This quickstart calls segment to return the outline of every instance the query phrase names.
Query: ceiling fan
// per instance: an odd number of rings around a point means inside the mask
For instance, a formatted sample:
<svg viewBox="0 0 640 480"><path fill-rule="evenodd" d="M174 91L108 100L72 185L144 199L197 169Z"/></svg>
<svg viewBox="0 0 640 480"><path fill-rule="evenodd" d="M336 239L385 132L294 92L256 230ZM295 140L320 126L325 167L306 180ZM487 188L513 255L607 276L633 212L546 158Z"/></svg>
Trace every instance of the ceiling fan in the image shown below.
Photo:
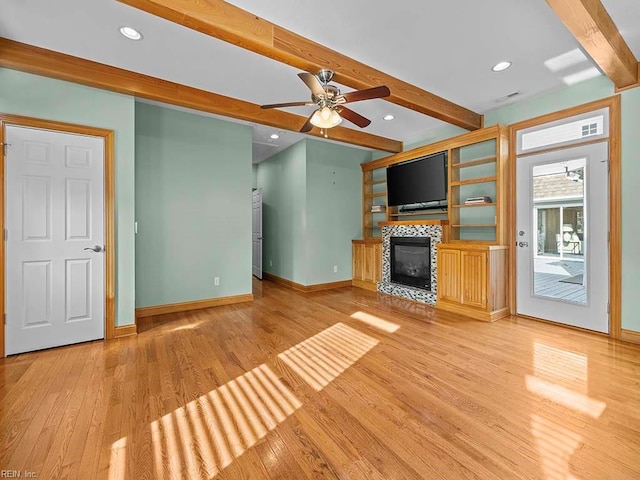
<svg viewBox="0 0 640 480"><path fill-rule="evenodd" d="M315 106L319 107L309 116L299 132L308 132L315 126L324 131L326 137L326 130L340 124L343 118L362 128L366 127L372 122L368 119L343 105L348 103L390 96L390 89L386 86L379 86L355 91L342 94L337 86L329 84L334 76L334 71L327 69L322 69L315 75L305 72L297 74L311 91L311 101L292 102L262 105L262 109L302 106Z"/></svg>

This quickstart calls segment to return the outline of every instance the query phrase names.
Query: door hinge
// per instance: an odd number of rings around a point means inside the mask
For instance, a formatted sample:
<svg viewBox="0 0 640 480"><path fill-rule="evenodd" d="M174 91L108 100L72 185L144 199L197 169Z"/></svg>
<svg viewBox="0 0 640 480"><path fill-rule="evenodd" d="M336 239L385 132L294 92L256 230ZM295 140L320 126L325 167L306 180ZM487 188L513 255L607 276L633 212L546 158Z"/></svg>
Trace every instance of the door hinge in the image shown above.
<svg viewBox="0 0 640 480"><path fill-rule="evenodd" d="M607 313L610 314L610 302L608 302L607 305Z"/></svg>
<svg viewBox="0 0 640 480"><path fill-rule="evenodd" d="M7 156L8 154L8 147L12 146L12 144L6 143L0 143L0 144L3 148L4 155Z"/></svg>
<svg viewBox="0 0 640 480"><path fill-rule="evenodd" d="M5 242L8 241L8 230L9 229L5 228L3 233L3 237Z"/></svg>

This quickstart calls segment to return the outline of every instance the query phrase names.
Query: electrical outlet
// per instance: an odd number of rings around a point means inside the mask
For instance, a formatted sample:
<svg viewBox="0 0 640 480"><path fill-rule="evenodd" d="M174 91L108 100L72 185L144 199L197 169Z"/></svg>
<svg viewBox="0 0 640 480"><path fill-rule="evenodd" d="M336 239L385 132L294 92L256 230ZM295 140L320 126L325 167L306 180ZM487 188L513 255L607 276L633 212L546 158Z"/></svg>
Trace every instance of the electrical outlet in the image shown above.
<svg viewBox="0 0 640 480"><path fill-rule="evenodd" d="M219 286L220 285L220 281L219 277L214 277L214 284L215 286Z"/></svg>
<svg viewBox="0 0 640 480"><path fill-rule="evenodd" d="M338 272L338 267L339 266L335 265L333 267L333 272L336 273Z"/></svg>

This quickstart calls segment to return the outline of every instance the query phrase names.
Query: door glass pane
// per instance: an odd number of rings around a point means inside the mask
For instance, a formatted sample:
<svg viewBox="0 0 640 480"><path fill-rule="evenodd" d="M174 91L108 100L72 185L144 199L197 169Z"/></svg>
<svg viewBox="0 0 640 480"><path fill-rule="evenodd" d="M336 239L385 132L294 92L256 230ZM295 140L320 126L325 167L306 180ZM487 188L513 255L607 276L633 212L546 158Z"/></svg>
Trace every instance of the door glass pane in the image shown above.
<svg viewBox="0 0 640 480"><path fill-rule="evenodd" d="M573 160L534 166L532 170L533 222L532 231L536 233L536 243L531 250L533 257L533 295L557 300L583 304L587 303L585 256L587 242L585 223L585 178L586 160L582 158Z"/></svg>

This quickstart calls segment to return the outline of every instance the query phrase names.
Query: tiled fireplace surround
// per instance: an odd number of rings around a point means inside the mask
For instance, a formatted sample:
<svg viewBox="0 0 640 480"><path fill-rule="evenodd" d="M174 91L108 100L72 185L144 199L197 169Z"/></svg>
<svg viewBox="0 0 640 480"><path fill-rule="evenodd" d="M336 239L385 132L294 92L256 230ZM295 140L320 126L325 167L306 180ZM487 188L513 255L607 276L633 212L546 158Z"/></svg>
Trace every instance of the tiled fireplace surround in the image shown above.
<svg viewBox="0 0 640 480"><path fill-rule="evenodd" d="M384 293L431 305L435 305L437 297L437 247L442 241L442 226L438 225L386 225L382 227L382 281L378 283L377 287L378 291ZM431 273L431 291L398 284L391 282L390 237L431 237L430 253Z"/></svg>

